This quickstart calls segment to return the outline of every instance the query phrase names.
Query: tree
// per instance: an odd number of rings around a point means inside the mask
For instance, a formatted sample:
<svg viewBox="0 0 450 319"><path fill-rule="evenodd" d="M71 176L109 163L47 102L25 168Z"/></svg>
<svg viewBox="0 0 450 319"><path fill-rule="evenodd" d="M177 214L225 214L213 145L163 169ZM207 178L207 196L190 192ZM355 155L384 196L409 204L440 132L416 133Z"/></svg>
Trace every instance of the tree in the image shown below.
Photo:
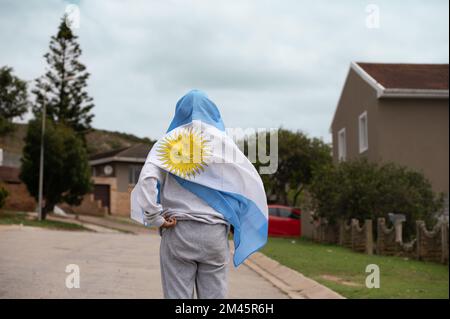
<svg viewBox="0 0 450 319"><path fill-rule="evenodd" d="M276 202L288 205L297 206L299 197L310 183L315 170L332 162L331 151L329 146L319 139L315 138L310 138L302 132L294 132L280 128L278 131L278 168L275 174L261 176L268 194L273 197ZM268 142L265 149L270 150L270 146ZM256 163L257 169L262 164Z"/></svg>
<svg viewBox="0 0 450 319"><path fill-rule="evenodd" d="M36 88L32 91L35 95L36 101L33 107L33 111L38 118L42 110L43 103L45 98L48 118L54 121L70 127L84 139L84 135L91 128L90 124L92 120L93 116L90 112L94 105L86 90L87 84L87 80L90 75L83 64L79 62L79 58L82 52L77 41L77 37L66 24L64 15L61 22L56 36L51 36L50 47L50 51L44 55L48 66L48 70L46 74L36 80Z"/></svg>
<svg viewBox="0 0 450 319"><path fill-rule="evenodd" d="M29 104L28 99L27 83L13 74L13 69L9 67L5 66L0 68L0 133L5 133L13 128L12 127L11 123L14 118L23 116L27 112Z"/></svg>
<svg viewBox="0 0 450 319"><path fill-rule="evenodd" d="M53 211L54 206L61 202L65 202L71 205L79 205L82 199L82 196L91 190L90 177L90 171L88 163L86 150L81 139L75 133L72 129L62 124L55 123L47 119L44 140L44 149L45 153L44 170L44 180L43 195L45 203L43 210L43 216L44 220L47 213ZM29 124L24 146L20 178L26 185L29 193L38 200L38 189L41 133L41 119L33 119Z"/></svg>
<svg viewBox="0 0 450 319"><path fill-rule="evenodd" d="M331 224L340 219L347 220L353 218L361 220L368 219L376 220L379 216L387 218L389 213L400 214L405 214L407 221L405 225L405 236L410 236L413 232L416 219L422 219L429 222L433 214L443 208L442 195L433 193L431 184L421 173L396 164L390 163L379 164L369 162L365 158L332 165L328 165L317 171L309 188L313 199L313 205L318 217L325 217Z"/></svg>

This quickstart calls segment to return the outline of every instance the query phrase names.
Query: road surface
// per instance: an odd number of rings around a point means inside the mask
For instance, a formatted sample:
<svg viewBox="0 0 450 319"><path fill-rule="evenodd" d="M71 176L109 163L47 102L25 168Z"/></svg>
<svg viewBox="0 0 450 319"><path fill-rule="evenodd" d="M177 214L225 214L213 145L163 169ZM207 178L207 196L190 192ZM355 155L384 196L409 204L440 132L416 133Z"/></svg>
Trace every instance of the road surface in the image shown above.
<svg viewBox="0 0 450 319"><path fill-rule="evenodd" d="M119 233L104 233L60 231L29 227L0 226L0 298L162 298L159 263L159 236L153 233L136 235ZM229 298L287 298L287 296L244 264L236 269L231 264L229 280ZM80 270L80 288L66 288L66 278L71 274L66 272L66 267L71 264L78 265Z"/></svg>

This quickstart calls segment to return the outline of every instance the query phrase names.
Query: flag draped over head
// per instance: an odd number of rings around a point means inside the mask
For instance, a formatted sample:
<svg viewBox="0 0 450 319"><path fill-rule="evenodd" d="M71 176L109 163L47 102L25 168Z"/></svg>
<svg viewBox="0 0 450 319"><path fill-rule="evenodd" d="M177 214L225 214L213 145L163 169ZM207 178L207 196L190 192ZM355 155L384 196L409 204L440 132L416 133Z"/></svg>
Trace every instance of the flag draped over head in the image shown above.
<svg viewBox="0 0 450 319"><path fill-rule="evenodd" d="M266 196L261 179L255 168L226 133L224 124L217 106L202 92L198 90L192 90L178 101L176 106L175 115L165 135L155 143L148 156L146 161L150 162L173 175L179 184L196 195L221 214L234 228L234 265L238 266L251 254L264 246L267 240L268 226L268 212ZM133 210L133 197L132 199L132 215L143 214L138 210Z"/></svg>

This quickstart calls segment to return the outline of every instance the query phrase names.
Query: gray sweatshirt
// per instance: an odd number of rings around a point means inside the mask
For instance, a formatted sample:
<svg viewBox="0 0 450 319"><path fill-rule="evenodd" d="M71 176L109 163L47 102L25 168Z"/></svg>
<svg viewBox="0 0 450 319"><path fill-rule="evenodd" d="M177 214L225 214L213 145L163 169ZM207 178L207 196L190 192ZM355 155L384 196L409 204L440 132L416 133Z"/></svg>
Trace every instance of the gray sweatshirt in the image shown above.
<svg viewBox="0 0 450 319"><path fill-rule="evenodd" d="M171 174L148 162L142 170L138 183L141 187L141 191L137 199L139 203L144 209L144 222L146 226L153 226L160 227L165 221L164 217L174 217L178 220L193 220L210 224L217 224L219 223L228 224L222 215L216 211L201 199L180 185ZM158 203L158 181L159 183L159 189L160 203Z"/></svg>

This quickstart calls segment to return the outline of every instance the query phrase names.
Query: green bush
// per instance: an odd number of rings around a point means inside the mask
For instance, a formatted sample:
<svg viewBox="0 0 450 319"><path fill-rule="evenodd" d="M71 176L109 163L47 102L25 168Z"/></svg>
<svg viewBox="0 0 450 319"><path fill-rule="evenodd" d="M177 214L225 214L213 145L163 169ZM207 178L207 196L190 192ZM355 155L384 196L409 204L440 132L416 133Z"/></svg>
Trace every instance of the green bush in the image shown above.
<svg viewBox="0 0 450 319"><path fill-rule="evenodd" d="M55 205L62 202L68 203L70 205L79 205L84 195L91 190L90 175L90 171L87 154L82 141L70 127L47 120L44 138L44 175L43 196L45 200L45 205L43 209L43 218L45 219L46 213L53 211ZM25 183L30 194L38 200L38 195L41 135L41 119L34 119L29 122L22 159L20 178Z"/></svg>
<svg viewBox="0 0 450 319"><path fill-rule="evenodd" d="M319 139L309 137L305 134L299 131L295 132L280 128L278 130L278 166L275 174L265 174L261 175L267 195L271 201L287 205L296 206L302 203L302 200L305 195L304 191L310 183L313 175L313 171L322 166L332 164L331 147ZM267 139L266 146L267 153L269 153L272 146ZM258 171L261 166L268 165L258 162L254 164Z"/></svg>
<svg viewBox="0 0 450 319"><path fill-rule="evenodd" d="M379 217L387 218L389 213L400 214L405 214L407 221L405 225L405 236L409 237L414 233L415 221L419 219L425 220L429 225L432 220L433 213L437 212L443 208L443 195L434 193L430 182L420 173L393 163L381 164L370 163L365 159L360 159L327 166L317 171L309 189L313 199L313 207L319 217L324 217L333 224L339 219L347 219L356 218L360 220L369 219L375 220Z"/></svg>
<svg viewBox="0 0 450 319"><path fill-rule="evenodd" d="M0 136L4 136L14 131L14 126L12 123L2 116L0 116Z"/></svg>
<svg viewBox="0 0 450 319"><path fill-rule="evenodd" d="M6 199L9 194L8 191L1 186L0 187L0 208L2 208L4 206L5 202Z"/></svg>

